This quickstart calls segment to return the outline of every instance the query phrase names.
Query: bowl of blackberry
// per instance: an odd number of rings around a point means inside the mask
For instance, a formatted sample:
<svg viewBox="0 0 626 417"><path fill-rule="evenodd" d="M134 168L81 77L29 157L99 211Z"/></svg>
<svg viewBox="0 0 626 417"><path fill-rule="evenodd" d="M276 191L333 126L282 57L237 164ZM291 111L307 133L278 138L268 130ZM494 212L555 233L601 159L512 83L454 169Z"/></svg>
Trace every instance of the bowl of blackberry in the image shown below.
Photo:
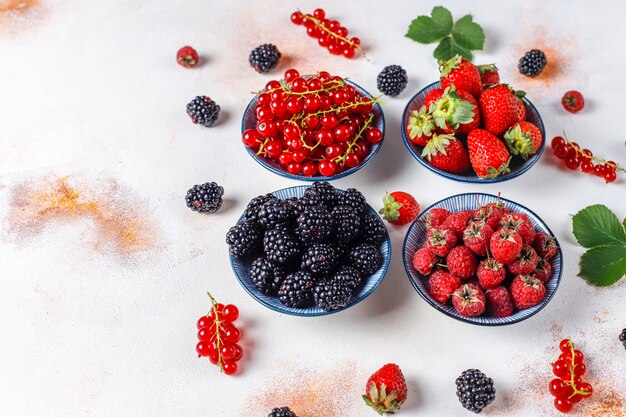
<svg viewBox="0 0 626 417"><path fill-rule="evenodd" d="M320 316L344 310L363 300L375 290L384 278L391 258L391 244L385 225L374 209L368 205L364 195L352 187L342 192L326 182L316 182L309 186L291 187L256 197L250 201L238 222L226 234L232 268L239 282L252 297L265 306L278 312L299 316Z"/></svg>

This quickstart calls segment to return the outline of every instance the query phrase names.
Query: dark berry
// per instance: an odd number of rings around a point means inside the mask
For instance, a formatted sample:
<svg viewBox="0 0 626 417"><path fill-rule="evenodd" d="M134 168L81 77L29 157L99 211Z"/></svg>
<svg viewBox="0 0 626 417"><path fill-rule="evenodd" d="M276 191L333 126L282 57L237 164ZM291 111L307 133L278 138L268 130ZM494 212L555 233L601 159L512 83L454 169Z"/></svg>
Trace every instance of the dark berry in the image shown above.
<svg viewBox="0 0 626 417"><path fill-rule="evenodd" d="M332 277L330 281L343 284L348 286L351 290L355 291L360 285L362 281L362 276L360 272L355 268L350 266L344 266L339 268L336 273Z"/></svg>
<svg viewBox="0 0 626 417"><path fill-rule="evenodd" d="M312 243L321 242L329 238L332 232L334 224L333 219L329 211L323 206L314 206L308 208L302 213L298 217L297 221L300 239L306 243Z"/></svg>
<svg viewBox="0 0 626 417"><path fill-rule="evenodd" d="M264 294L275 295L278 291L286 276L286 271L283 266L263 257L259 257L252 263L250 273L251 278L255 286Z"/></svg>
<svg viewBox="0 0 626 417"><path fill-rule="evenodd" d="M295 202L296 212L299 214L303 213L305 210L311 207L321 206L325 206L321 199L316 195L310 194L302 197L298 199L296 203Z"/></svg>
<svg viewBox="0 0 626 417"><path fill-rule="evenodd" d="M258 212L258 222L264 229L272 229L286 226L295 219L295 210L293 207L281 200L275 199L267 202L261 206Z"/></svg>
<svg viewBox="0 0 626 417"><path fill-rule="evenodd" d="M626 348L626 329L623 329L620 335L619 336L619 340L623 343L625 350Z"/></svg>
<svg viewBox="0 0 626 417"><path fill-rule="evenodd" d="M361 215L351 207L342 205L333 208L331 214L334 220L335 227L333 232L333 236L336 241L346 243L350 242L356 239L359 234L361 226Z"/></svg>
<svg viewBox="0 0 626 417"><path fill-rule="evenodd" d="M337 260L337 256L333 247L329 244L320 243L310 246L303 255L301 265L302 270L309 271L315 275L325 275L331 272L335 265Z"/></svg>
<svg viewBox="0 0 626 417"><path fill-rule="evenodd" d="M220 110L220 106L215 103L212 99L206 96L198 96L187 105L187 113L194 123L202 125L206 127L212 127L218 118Z"/></svg>
<svg viewBox="0 0 626 417"><path fill-rule="evenodd" d="M265 73L275 68L278 64L281 57L281 53L275 45L271 44L263 44L253 49L250 54L249 59L250 66L260 73Z"/></svg>
<svg viewBox="0 0 626 417"><path fill-rule="evenodd" d="M377 81L377 88L384 94L390 96L396 96L402 92L406 86L408 81L407 73L401 66L395 65L388 65L378 74Z"/></svg>
<svg viewBox="0 0 626 417"><path fill-rule="evenodd" d="M226 241L230 248L230 253L235 257L241 258L248 257L255 255L259 252L263 236L262 231L256 224L248 221L245 221L230 228L226 236Z"/></svg>
<svg viewBox="0 0 626 417"><path fill-rule="evenodd" d="M299 242L288 230L282 229L275 229L264 232L263 244L264 252L269 259L280 264L287 264L293 261L300 256L301 250Z"/></svg>
<svg viewBox="0 0 626 417"><path fill-rule="evenodd" d="M369 243L376 246L380 244L384 239L386 235L386 229L384 224L381 220L379 216L372 213L367 213L363 215L361 223L361 237L363 242Z"/></svg>
<svg viewBox="0 0 626 417"><path fill-rule="evenodd" d="M295 413L291 411L288 407L282 407L280 408L274 408L270 414L269 413L268 417L297 417Z"/></svg>
<svg viewBox="0 0 626 417"><path fill-rule="evenodd" d="M475 413L479 413L485 407L494 401L496 393L493 381L480 371L476 369L470 369L463 372L456 380L457 396L464 408Z"/></svg>
<svg viewBox="0 0 626 417"><path fill-rule="evenodd" d="M306 190L304 195L317 197L317 201L318 201L325 205L328 209L332 209L336 205L338 197L337 189L327 182L316 182Z"/></svg>
<svg viewBox="0 0 626 417"><path fill-rule="evenodd" d="M298 271L287 276L280 287L278 293L279 298L282 303L288 307L297 308L301 308L310 305L313 297L313 289L315 281L308 272Z"/></svg>
<svg viewBox="0 0 626 417"><path fill-rule="evenodd" d="M215 182L211 182L200 185L195 185L190 189L188 190L185 198L187 207L191 208L194 211L212 213L217 212L221 207L223 202L222 197L224 189Z"/></svg>
<svg viewBox="0 0 626 417"><path fill-rule="evenodd" d="M258 214L262 206L269 201L278 200L278 198L272 194L269 193L264 195L258 196L254 198L248 203L247 207L244 212L245 219L254 222L258 222Z"/></svg>
<svg viewBox="0 0 626 417"><path fill-rule="evenodd" d="M346 205L351 207L360 213L364 210L367 205L366 200L362 193L354 188L349 188L340 194L338 198L337 205Z"/></svg>
<svg viewBox="0 0 626 417"><path fill-rule="evenodd" d="M543 51L537 49L533 49L530 51L526 52L524 56L519 60L518 66L519 72L525 75L530 77L534 77L540 74L543 70L547 63L546 57Z"/></svg>
<svg viewBox="0 0 626 417"><path fill-rule="evenodd" d="M379 269L382 264L383 259L379 251L375 246L368 244L360 244L352 249L350 253L350 263L359 270L362 274L367 276L371 275Z"/></svg>
<svg viewBox="0 0 626 417"><path fill-rule="evenodd" d="M313 293L316 305L326 311L332 311L346 306L352 297L353 290L347 285L342 283L329 280L324 280L316 284L313 290Z"/></svg>

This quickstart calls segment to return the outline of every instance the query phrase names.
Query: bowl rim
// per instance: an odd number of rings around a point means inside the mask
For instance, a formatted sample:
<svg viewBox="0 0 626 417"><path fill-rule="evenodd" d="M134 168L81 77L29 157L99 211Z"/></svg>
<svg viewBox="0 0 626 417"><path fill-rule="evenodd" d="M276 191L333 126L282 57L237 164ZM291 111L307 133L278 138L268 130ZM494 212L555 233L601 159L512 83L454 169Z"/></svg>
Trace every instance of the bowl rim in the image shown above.
<svg viewBox="0 0 626 417"><path fill-rule="evenodd" d="M385 127L386 125L384 112L382 106L378 103L373 103L373 107L377 108L380 113L380 129L383 136L380 142L373 144L370 152L362 162L362 163L354 167L332 176L317 176L309 177L298 174L298 175L291 174L274 166L263 158L257 156L251 149L244 145L243 146L247 153L259 164L269 171L282 177L309 182L324 181L331 181L343 178L360 170L371 162L382 147L385 137ZM241 121L241 135L246 129L245 123L247 114L251 106L255 105L258 96L255 95L245 107ZM356 83L346 78L344 81L356 88L363 94L370 98L375 98L371 93Z"/></svg>
<svg viewBox="0 0 626 417"><path fill-rule="evenodd" d="M462 175L450 173L439 169L424 161L412 146L419 146L412 143L407 136L406 129L409 108L416 98L426 90L436 85L440 85L440 81L436 81L424 87L412 96L405 106L402 116L402 121L401 132L404 143L410 154L424 167L438 175L459 182L483 184L484 183L496 183L506 181L517 177L525 173L538 162L544 150L546 142L545 124L541 115L534 104L524 96L522 100L525 104L533 109L541 122L539 128L542 134L543 139L540 149L520 166L520 168L503 176L489 179L477 177L467 177Z"/></svg>
<svg viewBox="0 0 626 417"><path fill-rule="evenodd" d="M380 277L370 289L369 291L359 298L354 298L344 307L326 312L324 310L308 313L286 310L284 306L279 306L269 303L258 297L257 290L256 292L244 285L243 279L238 273L235 267L235 259L229 252L229 257L231 268L238 282L251 297L259 303L273 311L298 317L315 317L324 316L337 313L348 309L361 302L375 292L375 291L385 278L392 259L392 246L390 236L386 226L385 228L385 238L380 246L385 245L388 247L387 256L383 256L383 265L379 271ZM292 190L303 191L310 187L310 185L299 185L275 190L270 193L273 194L283 191ZM368 203L367 205L371 212L377 214L373 208ZM236 225L240 223L244 218L243 215L238 218ZM337 191L346 191L341 189L336 188ZM305 311L309 308L299 309Z"/></svg>
<svg viewBox="0 0 626 417"><path fill-rule="evenodd" d="M512 200L496 196L492 194L480 192L470 192L452 195L442 199L432 204L427 208L416 218L407 231L404 240L402 250L403 263L407 276L413 287L416 291L428 304L439 312L458 321L475 325L487 327L496 327L509 325L521 322L534 316L547 306L557 292L560 284L563 272L563 256L560 244L556 236L543 220L543 219L532 210L523 205ZM418 223L432 208L436 208L443 202L454 198L468 196L480 195L495 198L505 202L512 203L526 210L534 216L538 221L556 241L557 245L557 253L561 266L559 270L558 276L553 275L550 279L556 278L556 285L553 292L543 299L537 309L528 315L521 317L517 317L507 320L510 316L502 318L503 322L488 323L479 320L483 316L473 317L463 317L456 316L441 308L440 304L430 298L430 294L425 294L414 281L421 278L417 277L413 277L409 262L413 261L408 259L406 254L409 237Z"/></svg>

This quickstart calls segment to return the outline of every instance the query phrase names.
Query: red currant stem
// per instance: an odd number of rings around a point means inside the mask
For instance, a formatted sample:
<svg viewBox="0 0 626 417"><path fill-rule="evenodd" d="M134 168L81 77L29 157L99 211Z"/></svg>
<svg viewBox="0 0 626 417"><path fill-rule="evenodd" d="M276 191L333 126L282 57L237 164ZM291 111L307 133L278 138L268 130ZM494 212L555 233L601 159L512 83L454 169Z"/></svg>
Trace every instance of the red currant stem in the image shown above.
<svg viewBox="0 0 626 417"><path fill-rule="evenodd" d="M335 158L335 162L337 163L345 161L346 157L351 153L352 149L356 144L357 141L361 138L363 133L371 124L373 120L374 114L373 111L369 117L355 136L353 140L348 146L345 152L342 156Z"/></svg>
<svg viewBox="0 0 626 417"><path fill-rule="evenodd" d="M214 337L218 354L218 360L217 365L220 369L221 372L223 372L223 363L222 359L221 348L222 342L219 330L222 328L220 319L218 314L217 307L217 302L208 290L207 294L210 299L212 305L211 309L214 315L215 333Z"/></svg>
<svg viewBox="0 0 626 417"><path fill-rule="evenodd" d="M289 95L298 95L317 94L338 89L346 85L345 80L348 80L350 78L345 78L342 80L330 80L326 83L331 83L335 84L328 87L316 90L308 90L304 92L293 92L290 88L286 88L288 83L280 80L281 86L276 88L262 91L251 92L251 94L259 95L265 93L270 93L274 91L279 90L283 91ZM319 76L319 73L309 75L302 75L301 77L305 79L313 78Z"/></svg>
<svg viewBox="0 0 626 417"><path fill-rule="evenodd" d="M574 147L570 147L573 149L578 153L582 155L585 158L590 159L596 162L606 164L613 167L614 169L619 171L626 172L626 169L623 168L616 164L611 164L607 163L607 160L604 160L599 158L593 157L595 156L590 157L583 153L581 149ZM568 139L566 134L564 130L563 132L563 136L565 140L568 145L571 145L572 142Z"/></svg>
<svg viewBox="0 0 626 417"><path fill-rule="evenodd" d="M579 394L585 396L590 395L590 393L586 391L579 390L574 381L575 375L574 371L576 366L575 360L574 345L570 338L568 340L568 344L570 348L571 354L570 380L565 383L570 386L571 386L574 392L567 398L571 399L575 395Z"/></svg>
<svg viewBox="0 0 626 417"><path fill-rule="evenodd" d="M290 96L291 95L303 96L312 95L318 96L319 93L331 91L338 89L346 85L345 82L337 80L332 80L328 83L333 82L331 83L335 84L325 88L314 90L309 90L302 92L295 92L289 89L285 91L286 95Z"/></svg>
<svg viewBox="0 0 626 417"><path fill-rule="evenodd" d="M367 59L360 45L353 42L349 39L339 35L334 32L326 27L321 21L313 16L307 14L303 14L303 18L309 20L313 21L317 27L328 33L330 36L343 41L347 44L356 49L360 52L363 57Z"/></svg>
<svg viewBox="0 0 626 417"><path fill-rule="evenodd" d="M266 138L262 144L260 145L259 149L256 153L255 155L257 156L262 154L265 156L264 148L267 143L269 140L269 138Z"/></svg>
<svg viewBox="0 0 626 417"><path fill-rule="evenodd" d="M332 107L327 110L323 110L313 113L305 114L304 112L294 116L289 120L290 122L296 120L311 116L322 117L330 113L334 113L343 110L345 110L357 107L361 105L364 105L376 103L383 104L378 100L381 96L375 97L370 100L366 102L361 101L353 102L348 102L348 104L342 105L336 107Z"/></svg>

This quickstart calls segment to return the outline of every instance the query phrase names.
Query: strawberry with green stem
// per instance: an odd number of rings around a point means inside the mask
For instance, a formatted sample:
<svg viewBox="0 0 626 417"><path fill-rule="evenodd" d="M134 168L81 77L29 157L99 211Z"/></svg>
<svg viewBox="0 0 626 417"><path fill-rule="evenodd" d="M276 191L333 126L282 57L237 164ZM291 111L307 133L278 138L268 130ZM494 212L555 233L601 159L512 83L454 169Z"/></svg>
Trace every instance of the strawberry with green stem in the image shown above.
<svg viewBox="0 0 626 417"><path fill-rule="evenodd" d="M427 160L432 166L445 171L455 173L460 173L466 171L470 168L470 157L464 145L453 134L435 134L423 149L421 156Z"/></svg>
<svg viewBox="0 0 626 417"><path fill-rule="evenodd" d="M518 98L525 94L521 91L514 91L509 85L503 84L499 84L485 89L478 99L478 102L484 126L484 129L498 136L502 135L506 130L520 120L520 116L518 106Z"/></svg>
<svg viewBox="0 0 626 417"><path fill-rule="evenodd" d="M484 64L482 65L478 65L477 67L481 76L481 81L483 85L494 85L500 83L500 79L497 67L493 64Z"/></svg>
<svg viewBox="0 0 626 417"><path fill-rule="evenodd" d="M480 73L477 67L459 54L448 60L439 60L440 72L440 80L442 88L448 88L453 82L457 89L467 91L476 98L480 96L483 89L481 79Z"/></svg>
<svg viewBox="0 0 626 417"><path fill-rule="evenodd" d="M504 138L512 155L518 155L525 159L537 153L541 147L543 140L542 134L538 127L529 122L524 121L520 121L505 131Z"/></svg>
<svg viewBox="0 0 626 417"><path fill-rule="evenodd" d="M412 142L420 146L425 146L432 137L435 132L437 127L433 116L429 113L426 105L422 105L419 111L412 110L410 114L407 126L407 134Z"/></svg>
<svg viewBox="0 0 626 417"><path fill-rule="evenodd" d="M473 127L477 127L479 123L479 115L476 103L470 93L462 93L465 97L464 99L456 89L454 84L449 85L451 86L446 87L442 96L432 102L429 106L428 111L434 119L436 126L446 133L452 130L457 130L460 126L469 125L469 130ZM467 133L468 126L465 126Z"/></svg>
<svg viewBox="0 0 626 417"><path fill-rule="evenodd" d="M497 136L486 130L482 129L475 129L469 133L467 140L470 161L474 170L479 177L491 179L504 175L510 172L509 164L511 157L509 152L505 146Z"/></svg>
<svg viewBox="0 0 626 417"><path fill-rule="evenodd" d="M365 389L365 393L362 397L365 403L380 415L385 414L393 414L400 409L407 397L407 388L405 378L399 366L395 364L386 364L372 375L368 380Z"/></svg>
<svg viewBox="0 0 626 417"><path fill-rule="evenodd" d="M413 196L405 192L398 191L385 194L383 201L383 207L379 213L383 215L383 218L393 225L404 225L413 221L418 215L420 211L420 206Z"/></svg>

